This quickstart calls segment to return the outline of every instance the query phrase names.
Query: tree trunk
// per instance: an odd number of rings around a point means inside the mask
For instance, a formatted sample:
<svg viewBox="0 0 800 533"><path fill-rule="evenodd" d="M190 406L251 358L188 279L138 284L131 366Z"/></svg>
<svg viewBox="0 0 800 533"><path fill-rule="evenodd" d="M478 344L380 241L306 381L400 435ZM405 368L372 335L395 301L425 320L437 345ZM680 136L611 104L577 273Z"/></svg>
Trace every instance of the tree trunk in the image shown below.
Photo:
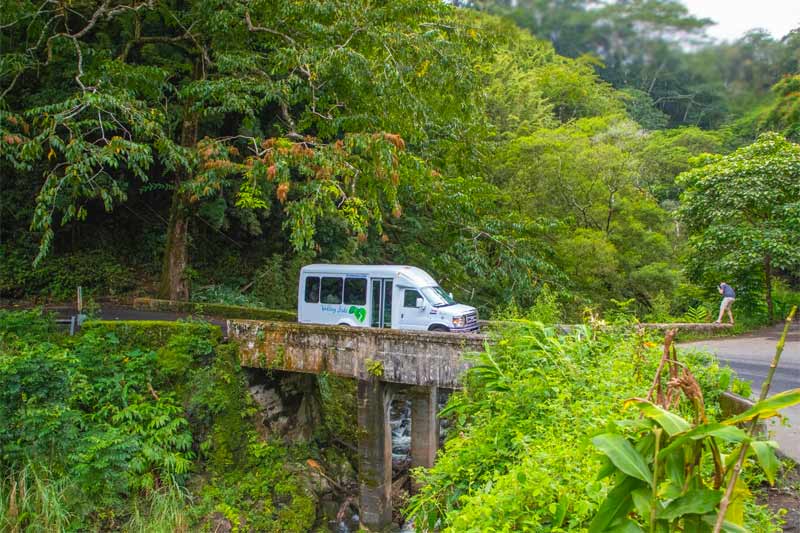
<svg viewBox="0 0 800 533"><path fill-rule="evenodd" d="M185 301L189 299L189 283L186 277L185 272L188 265L188 229L189 217L180 192L176 189L173 195L167 231L167 236L162 268L161 280L159 290L159 297L168 299Z"/></svg>
<svg viewBox="0 0 800 533"><path fill-rule="evenodd" d="M768 253L764 259L764 272L765 278L766 300L768 316L770 323L774 322L774 306L772 296L772 276L771 257Z"/></svg>
<svg viewBox="0 0 800 533"><path fill-rule="evenodd" d="M187 201L181 189L181 185L184 180L189 179L191 175L178 172L174 181L174 189L170 211L159 291L159 297L172 300L187 301L189 297L189 281L186 277L186 270L188 266L188 228L190 215ZM197 116L190 112L188 103L184 109L184 118L182 122L180 137L180 144L185 147L192 147L197 143L198 127L198 121Z"/></svg>

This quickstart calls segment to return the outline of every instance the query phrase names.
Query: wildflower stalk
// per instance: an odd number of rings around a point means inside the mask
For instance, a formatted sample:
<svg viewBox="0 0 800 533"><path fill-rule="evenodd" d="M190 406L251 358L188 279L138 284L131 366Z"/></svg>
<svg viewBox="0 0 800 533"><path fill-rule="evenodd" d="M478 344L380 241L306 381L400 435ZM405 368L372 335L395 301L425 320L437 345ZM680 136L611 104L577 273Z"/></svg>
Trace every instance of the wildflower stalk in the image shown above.
<svg viewBox="0 0 800 533"><path fill-rule="evenodd" d="M725 493L720 503L719 511L713 531L713 533L719 533L723 525L726 513L728 507L749 446L749 442L746 441L742 443L741 448ZM785 322L784 328L780 339L776 347L776 352L765 380L762 386L759 401L763 401L767 397L771 384L771 382L783 352L788 331L797 310L797 306L793 306ZM752 436L758 423L759 416L755 416L751 421L747 431L748 435Z"/></svg>

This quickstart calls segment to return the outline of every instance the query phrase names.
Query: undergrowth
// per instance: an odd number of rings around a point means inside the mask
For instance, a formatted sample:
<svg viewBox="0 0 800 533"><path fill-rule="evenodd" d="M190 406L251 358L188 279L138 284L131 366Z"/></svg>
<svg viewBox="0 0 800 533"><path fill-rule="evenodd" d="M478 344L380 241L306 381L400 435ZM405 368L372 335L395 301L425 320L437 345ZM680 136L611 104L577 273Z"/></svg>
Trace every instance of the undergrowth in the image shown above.
<svg viewBox="0 0 800 533"><path fill-rule="evenodd" d="M444 412L454 423L434 468L414 474L424 486L405 509L418 531L468 532L473 531L578 531L586 527L606 495L605 483L596 479L600 462L590 439L603 432L621 415L624 398L646 395L662 350L656 341L635 334L605 333L581 326L567 336L537 323L521 322L505 330L485 353L476 356L475 365L467 372L465 389L452 395ZM709 417L718 415L717 397L731 381L730 371L723 371L711 355L693 352L680 358L692 369L705 395ZM753 526L753 531L771 531L768 519Z"/></svg>
<svg viewBox="0 0 800 533"><path fill-rule="evenodd" d="M0 449L0 531L185 531L214 530L220 525L213 517L230 518L230 525L237 530L307 531L316 520L315 501L303 481L303 469L288 466L309 451L295 452L281 442L263 442L256 434L251 416L255 413L234 345L220 344L220 329L202 322L88 322L81 336L67 337L56 333L50 320L36 312L0 312Z"/></svg>
<svg viewBox="0 0 800 533"><path fill-rule="evenodd" d="M134 288L136 279L132 270L106 251L100 250L86 250L53 257L37 266L33 266L34 250L26 250L25 246L6 245L0 246L0 296L16 298L42 298L54 301L74 300L77 286L82 286L87 293L98 295L118 295Z"/></svg>

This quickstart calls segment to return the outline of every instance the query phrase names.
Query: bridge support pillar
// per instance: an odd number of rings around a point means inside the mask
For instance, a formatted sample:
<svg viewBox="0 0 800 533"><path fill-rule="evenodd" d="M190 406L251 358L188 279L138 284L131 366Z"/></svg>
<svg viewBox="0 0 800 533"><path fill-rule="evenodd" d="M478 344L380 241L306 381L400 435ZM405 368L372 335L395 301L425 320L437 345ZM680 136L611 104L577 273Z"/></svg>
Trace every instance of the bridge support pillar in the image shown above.
<svg viewBox="0 0 800 533"><path fill-rule="evenodd" d="M439 448L439 419L435 416L439 406L439 387L413 387L408 391L411 399L411 467L415 468L419 466L430 468L436 459L436 452ZM416 493L420 487L412 478L411 485L411 490Z"/></svg>
<svg viewBox="0 0 800 533"><path fill-rule="evenodd" d="M429 387L412 387L409 392L411 403L411 467L424 467L429 468L433 466L438 448L439 442L439 421L437 417L438 403L438 387L433 386Z"/></svg>
<svg viewBox="0 0 800 533"><path fill-rule="evenodd" d="M383 531L391 525L392 512L391 501L392 467L391 442L391 430L389 422L389 409L392 397L390 385L373 378L358 381L358 414L359 436L358 441L360 493L359 502L361 527L371 531Z"/></svg>

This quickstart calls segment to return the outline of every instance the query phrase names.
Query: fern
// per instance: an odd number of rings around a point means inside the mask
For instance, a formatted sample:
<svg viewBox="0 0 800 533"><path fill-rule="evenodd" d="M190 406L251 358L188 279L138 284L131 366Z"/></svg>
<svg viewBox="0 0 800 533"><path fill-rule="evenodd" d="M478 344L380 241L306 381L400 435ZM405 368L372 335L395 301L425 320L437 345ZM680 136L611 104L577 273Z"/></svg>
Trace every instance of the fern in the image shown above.
<svg viewBox="0 0 800 533"><path fill-rule="evenodd" d="M683 318L686 322L695 323L700 323L707 322L709 318L710 314L707 308L700 305L695 307L689 307L685 314Z"/></svg>

